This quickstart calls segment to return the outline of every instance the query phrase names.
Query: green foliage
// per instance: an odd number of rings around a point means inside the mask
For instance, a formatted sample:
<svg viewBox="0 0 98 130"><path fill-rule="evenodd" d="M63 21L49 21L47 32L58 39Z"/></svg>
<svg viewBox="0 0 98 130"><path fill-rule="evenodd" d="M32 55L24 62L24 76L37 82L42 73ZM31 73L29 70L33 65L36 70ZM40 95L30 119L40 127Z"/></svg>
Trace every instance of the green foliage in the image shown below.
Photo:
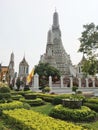
<svg viewBox="0 0 98 130"><path fill-rule="evenodd" d="M10 97L14 100L18 100L24 96L18 94L17 95L13 95Z"/></svg>
<svg viewBox="0 0 98 130"><path fill-rule="evenodd" d="M47 93L45 92L49 93L50 91L50 87L47 86L43 88L42 91L43 93Z"/></svg>
<svg viewBox="0 0 98 130"><path fill-rule="evenodd" d="M37 73L39 75L39 79L40 89L42 89L46 86L48 85L49 77L49 76L53 76L52 77L53 82L55 82L59 80L60 78L60 71L57 69L51 66L47 63L42 63L38 64L36 67L35 65L35 69L34 73Z"/></svg>
<svg viewBox="0 0 98 130"><path fill-rule="evenodd" d="M86 60L83 62L82 71L83 71L85 76L90 75L95 75L97 73L98 69L98 60L93 56L90 57Z"/></svg>
<svg viewBox="0 0 98 130"><path fill-rule="evenodd" d="M6 87L0 87L0 93L10 93L10 88Z"/></svg>
<svg viewBox="0 0 98 130"><path fill-rule="evenodd" d="M81 44L79 50L79 51L88 54L86 55L91 55L95 52L98 47L98 26L94 26L96 25L93 23L89 23L91 24L87 24L83 26L85 30L82 32L82 35L80 39L79 39Z"/></svg>
<svg viewBox="0 0 98 130"><path fill-rule="evenodd" d="M77 86L73 86L72 89L72 91L76 93L76 92L78 88Z"/></svg>
<svg viewBox="0 0 98 130"><path fill-rule="evenodd" d="M31 109L36 112L42 113L43 114L48 115L51 110L54 106L50 103L45 103L45 105L37 106L32 106L32 108Z"/></svg>
<svg viewBox="0 0 98 130"><path fill-rule="evenodd" d="M21 101L27 103L31 106L38 106L46 104L45 103L42 99L38 98L32 100L22 99L21 100Z"/></svg>
<svg viewBox="0 0 98 130"><path fill-rule="evenodd" d="M85 121L83 122L87 121L85 122L89 121L87 122L91 121L94 121L96 116L96 113L89 108L85 106L81 106L81 108L79 109L71 109L67 107L63 107L62 105L58 105L56 106L51 110L49 115L55 118L58 118L64 120L72 121L76 122Z"/></svg>
<svg viewBox="0 0 98 130"><path fill-rule="evenodd" d="M11 89L5 86L1 87L0 88L0 103L2 103L9 102L11 98L10 90Z"/></svg>
<svg viewBox="0 0 98 130"><path fill-rule="evenodd" d="M54 99L57 95L55 95L47 94L37 93L37 97L44 99L43 100L47 102L51 102L52 103Z"/></svg>
<svg viewBox="0 0 98 130"><path fill-rule="evenodd" d="M37 95L33 93L28 93L23 96L27 99L36 99Z"/></svg>
<svg viewBox="0 0 98 130"><path fill-rule="evenodd" d="M18 101L12 101L14 102L6 103L1 103L0 106L0 115L2 115L2 111L5 110L15 109L19 108L23 108L23 103Z"/></svg>
<svg viewBox="0 0 98 130"><path fill-rule="evenodd" d="M98 98L89 98L89 100L88 98L84 104L86 106L97 112L98 112Z"/></svg>
<svg viewBox="0 0 98 130"><path fill-rule="evenodd" d="M9 93L0 93L0 100L5 100L7 103L7 99L8 101L11 97L11 94Z"/></svg>
<svg viewBox="0 0 98 130"><path fill-rule="evenodd" d="M97 26L93 23L89 24L83 26L85 30L83 31L80 39L79 39L81 44L79 50L79 52L81 52L86 55L87 59L83 64L83 71L86 76L89 74L90 75L95 75L96 73L97 71L98 73L98 66L97 68L98 64L98 61L96 57L97 57L96 54L96 53L98 49L98 26Z"/></svg>
<svg viewBox="0 0 98 130"><path fill-rule="evenodd" d="M6 120L7 118L7 120L9 124L13 124L17 128L20 130L66 130L64 129L69 130L69 129L72 130L83 130L83 127L76 125L75 125L72 123L64 122L66 121L57 120L53 118L49 117L45 115L43 115L39 113L35 112L31 110L27 111L29 110L23 109L17 109L15 110L3 111L3 116Z"/></svg>

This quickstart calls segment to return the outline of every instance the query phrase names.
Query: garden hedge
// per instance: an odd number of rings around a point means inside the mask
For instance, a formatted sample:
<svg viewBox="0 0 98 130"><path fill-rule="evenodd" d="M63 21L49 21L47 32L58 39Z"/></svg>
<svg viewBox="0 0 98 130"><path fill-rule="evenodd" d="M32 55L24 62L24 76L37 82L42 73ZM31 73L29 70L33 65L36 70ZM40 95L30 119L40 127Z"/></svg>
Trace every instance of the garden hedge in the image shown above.
<svg viewBox="0 0 98 130"><path fill-rule="evenodd" d="M56 106L50 111L49 115L55 118L56 118L69 121L79 122L83 121L84 122L94 121L96 116L96 112L93 111L89 108L85 106L81 106L81 108L79 109L71 109L67 107L63 107L62 105L58 105Z"/></svg>
<svg viewBox="0 0 98 130"><path fill-rule="evenodd" d="M6 119L7 123L8 123L15 126L18 130L66 130L64 129L69 130L88 130L82 127L83 126L74 125L73 123L69 123L64 121L58 120L55 119L41 114L33 111L32 110L20 109L16 109L14 110L8 110L10 111L4 110L3 113L3 118Z"/></svg>
<svg viewBox="0 0 98 130"><path fill-rule="evenodd" d="M26 103L27 103L31 106L38 106L46 104L45 103L41 98L37 98L32 100L28 99L30 100L22 98L21 97L20 101Z"/></svg>

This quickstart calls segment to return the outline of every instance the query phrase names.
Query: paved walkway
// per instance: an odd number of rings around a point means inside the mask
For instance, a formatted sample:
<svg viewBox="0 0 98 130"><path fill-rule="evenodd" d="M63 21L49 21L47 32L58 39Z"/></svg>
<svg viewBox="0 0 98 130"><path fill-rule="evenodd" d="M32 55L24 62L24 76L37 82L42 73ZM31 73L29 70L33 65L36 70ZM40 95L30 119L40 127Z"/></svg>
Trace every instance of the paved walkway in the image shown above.
<svg viewBox="0 0 98 130"><path fill-rule="evenodd" d="M62 88L58 87L52 87L51 92L53 92L59 94L68 93L72 93L72 89L67 87ZM78 91L82 91L84 93L92 93L96 96L98 96L98 88L79 88ZM41 92L41 91L35 88L30 88L33 90L31 91Z"/></svg>

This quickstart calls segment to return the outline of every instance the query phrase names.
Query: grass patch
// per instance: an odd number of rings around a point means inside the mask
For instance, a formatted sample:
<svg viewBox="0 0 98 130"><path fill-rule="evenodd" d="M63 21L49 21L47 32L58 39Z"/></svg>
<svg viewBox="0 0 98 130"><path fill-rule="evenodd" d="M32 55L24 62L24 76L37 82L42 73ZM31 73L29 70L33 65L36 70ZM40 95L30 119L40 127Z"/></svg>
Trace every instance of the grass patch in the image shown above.
<svg viewBox="0 0 98 130"><path fill-rule="evenodd" d="M50 103L46 103L45 105L39 106L34 106L31 108L32 110L43 114L48 115L50 111L54 106Z"/></svg>

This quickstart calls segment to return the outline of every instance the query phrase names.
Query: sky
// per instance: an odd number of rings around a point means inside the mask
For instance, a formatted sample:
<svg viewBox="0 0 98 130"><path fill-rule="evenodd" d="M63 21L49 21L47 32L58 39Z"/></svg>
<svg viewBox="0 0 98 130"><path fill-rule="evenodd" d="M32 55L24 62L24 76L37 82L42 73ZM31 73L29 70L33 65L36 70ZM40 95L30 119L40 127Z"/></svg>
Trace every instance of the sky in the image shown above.
<svg viewBox="0 0 98 130"><path fill-rule="evenodd" d="M38 64L41 55L45 53L46 49L47 37L47 33L50 28L51 28L53 21L53 14L55 11L55 7L59 15L59 20L60 28L62 36L62 42L66 52L69 54L73 65L77 65L80 61L82 57L82 54L78 52L78 51L80 44L79 39L81 36L82 31L83 33L83 25L88 24L92 22L96 25L98 24L98 0L0 0L0 63L5 66L8 66L10 58L11 53L13 52L15 57L14 56L15 66L15 71L18 72L19 64L22 60L25 54L25 57L29 65L29 70L31 71L34 66Z"/></svg>

